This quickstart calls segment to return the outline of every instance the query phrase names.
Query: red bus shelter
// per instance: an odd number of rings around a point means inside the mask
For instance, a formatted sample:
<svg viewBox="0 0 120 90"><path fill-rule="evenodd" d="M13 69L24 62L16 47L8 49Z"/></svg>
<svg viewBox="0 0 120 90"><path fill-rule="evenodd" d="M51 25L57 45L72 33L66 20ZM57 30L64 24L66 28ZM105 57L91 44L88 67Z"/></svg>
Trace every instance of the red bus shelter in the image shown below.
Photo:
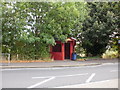
<svg viewBox="0 0 120 90"><path fill-rule="evenodd" d="M76 40L72 38L68 38L66 41L66 43L62 43L61 41L56 41L56 45L55 46L51 46L50 49L51 57L55 60L61 60L68 59L72 59L72 53L74 52L74 48L76 44Z"/></svg>

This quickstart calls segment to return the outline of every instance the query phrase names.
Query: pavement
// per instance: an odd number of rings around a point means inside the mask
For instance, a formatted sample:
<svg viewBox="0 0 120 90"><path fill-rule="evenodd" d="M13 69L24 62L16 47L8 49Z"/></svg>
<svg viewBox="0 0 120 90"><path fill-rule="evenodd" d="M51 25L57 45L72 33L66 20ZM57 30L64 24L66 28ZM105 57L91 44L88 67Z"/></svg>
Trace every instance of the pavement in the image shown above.
<svg viewBox="0 0 120 90"><path fill-rule="evenodd" d="M118 63L118 59L88 59L90 60L80 61L66 60L60 61L62 60L56 60L52 62L35 62L21 63L1 63L0 68L4 69L5 68L43 68L58 67L72 67L87 66L96 65L107 64L114 63Z"/></svg>

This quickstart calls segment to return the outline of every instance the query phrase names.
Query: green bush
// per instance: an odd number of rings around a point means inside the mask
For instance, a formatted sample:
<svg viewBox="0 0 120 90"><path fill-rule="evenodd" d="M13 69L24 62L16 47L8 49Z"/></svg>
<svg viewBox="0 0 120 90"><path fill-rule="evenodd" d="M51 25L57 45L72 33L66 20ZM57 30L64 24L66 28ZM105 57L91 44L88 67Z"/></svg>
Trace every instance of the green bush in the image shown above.
<svg viewBox="0 0 120 90"><path fill-rule="evenodd" d="M103 53L102 58L107 59L119 58L118 57L118 51L117 50L113 50L112 48L107 50L105 51L107 52Z"/></svg>

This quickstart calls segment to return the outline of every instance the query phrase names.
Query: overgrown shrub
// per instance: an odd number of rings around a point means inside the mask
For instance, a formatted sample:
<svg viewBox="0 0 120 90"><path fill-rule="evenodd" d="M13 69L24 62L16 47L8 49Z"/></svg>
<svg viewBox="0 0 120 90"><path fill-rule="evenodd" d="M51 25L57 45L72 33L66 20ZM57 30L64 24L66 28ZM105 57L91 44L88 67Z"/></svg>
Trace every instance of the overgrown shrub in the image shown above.
<svg viewBox="0 0 120 90"><path fill-rule="evenodd" d="M107 59L119 58L118 57L118 51L117 50L113 50L112 48L107 50L105 51L107 52L103 53L102 58Z"/></svg>

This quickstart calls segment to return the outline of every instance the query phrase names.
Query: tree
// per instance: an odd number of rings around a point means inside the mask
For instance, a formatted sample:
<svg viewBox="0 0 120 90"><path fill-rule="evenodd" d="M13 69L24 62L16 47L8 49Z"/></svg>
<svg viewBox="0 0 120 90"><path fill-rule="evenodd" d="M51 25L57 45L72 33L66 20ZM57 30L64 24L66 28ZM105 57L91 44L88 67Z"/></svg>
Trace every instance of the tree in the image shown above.
<svg viewBox="0 0 120 90"><path fill-rule="evenodd" d="M25 22L24 16L23 16L21 12L21 8L19 6L18 8L18 3L6 3L8 2L2 4L2 35L3 33L2 37L3 35L2 42L2 52L5 53L10 53L12 56L12 54L16 54L17 51L18 53L17 40L18 42L21 36L21 31L26 28L24 28L24 27L26 23Z"/></svg>
<svg viewBox="0 0 120 90"><path fill-rule="evenodd" d="M80 18L85 16L81 13L82 12L84 8L80 9L81 5L83 8L84 4L83 3L67 2L59 2L55 3L49 2L16 2L12 3L3 3L3 15L2 19L3 19L2 25L3 37L3 51L4 53L8 52L9 53L13 56L16 55L18 59L42 59L46 57L49 57L49 46L51 45L55 45L55 40L57 39L62 41L65 42L66 38L70 36L72 36L72 31L78 22L84 18Z"/></svg>
<svg viewBox="0 0 120 90"><path fill-rule="evenodd" d="M88 3L88 7L90 8L89 16L88 17L85 21L84 23L83 21L83 31L80 37L82 42L82 46L86 51L87 54L89 54L89 53L93 55L94 56L102 54L106 49L107 44L108 45L110 38L110 34L111 36L113 32L116 32L116 30L118 27L118 22L117 24L118 20L117 21L118 17L117 15L116 17L116 8L115 10L116 6L116 3L108 2L95 2L97 3L91 2L93 3Z"/></svg>

